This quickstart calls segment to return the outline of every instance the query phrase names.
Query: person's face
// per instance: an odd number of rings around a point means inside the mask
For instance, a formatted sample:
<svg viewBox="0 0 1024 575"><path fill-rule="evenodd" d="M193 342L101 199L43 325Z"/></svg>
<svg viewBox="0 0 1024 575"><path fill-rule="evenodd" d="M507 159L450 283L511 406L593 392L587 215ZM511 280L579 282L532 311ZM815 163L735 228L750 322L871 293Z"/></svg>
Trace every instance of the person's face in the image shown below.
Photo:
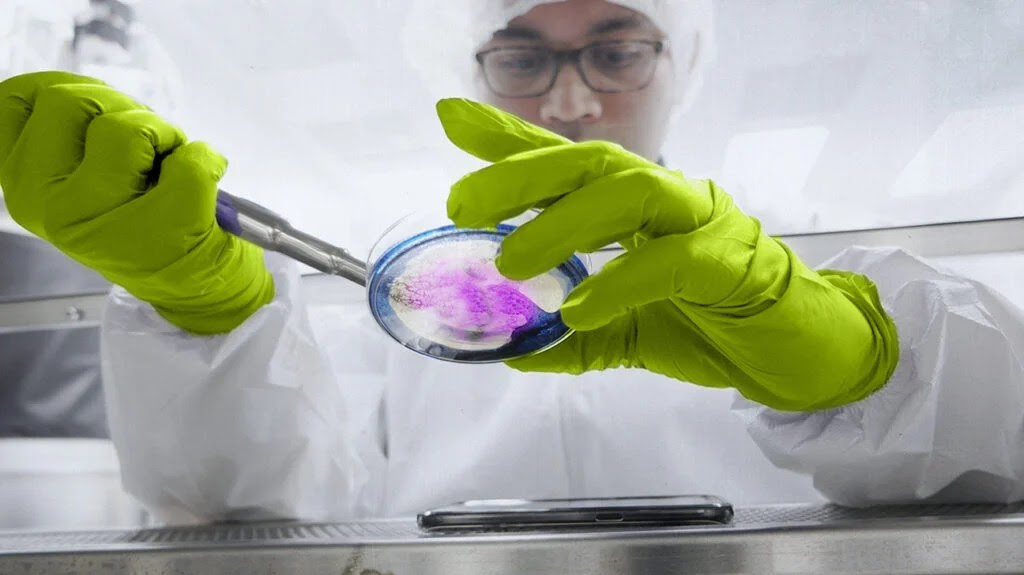
<svg viewBox="0 0 1024 575"><path fill-rule="evenodd" d="M605 140L614 142L637 154L657 161L666 132L674 95L674 72L667 49L654 56L654 68L647 83L638 89L619 93L605 93L590 88L570 61L563 63L550 89L546 93L524 97L503 97L484 85L484 98L487 102L575 141ZM659 41L664 39L662 32L642 14L604 0L567 0L541 5L510 22L505 29L497 31L480 52L496 48L535 47L556 50L572 50L599 43L630 41ZM590 61L612 66L623 59L623 54L613 53L606 55L600 53ZM588 74L592 85L598 73ZM517 61L505 65L527 65Z"/></svg>

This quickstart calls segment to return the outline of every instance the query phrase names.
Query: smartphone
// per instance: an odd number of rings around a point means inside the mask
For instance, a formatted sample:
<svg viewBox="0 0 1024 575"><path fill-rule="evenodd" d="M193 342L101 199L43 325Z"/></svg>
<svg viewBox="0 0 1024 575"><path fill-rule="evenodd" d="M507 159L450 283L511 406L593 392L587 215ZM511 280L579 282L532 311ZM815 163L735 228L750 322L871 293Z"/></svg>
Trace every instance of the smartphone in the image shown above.
<svg viewBox="0 0 1024 575"><path fill-rule="evenodd" d="M420 527L427 530L440 530L590 527L673 526L707 524L728 524L733 516L733 505L714 495L679 495L674 496L624 497L575 499L542 499L536 500L502 499L466 501L420 513L417 519Z"/></svg>

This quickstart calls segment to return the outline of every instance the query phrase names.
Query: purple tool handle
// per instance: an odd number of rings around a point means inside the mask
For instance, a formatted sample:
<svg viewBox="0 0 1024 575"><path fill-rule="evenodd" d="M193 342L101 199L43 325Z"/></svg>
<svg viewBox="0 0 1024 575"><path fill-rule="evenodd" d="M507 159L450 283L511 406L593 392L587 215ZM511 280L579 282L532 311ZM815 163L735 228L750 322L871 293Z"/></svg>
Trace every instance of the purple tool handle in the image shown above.
<svg viewBox="0 0 1024 575"><path fill-rule="evenodd" d="M242 236L242 229L238 219L238 212L231 200L230 195L219 189L216 204L216 220L219 226L226 231L234 235Z"/></svg>

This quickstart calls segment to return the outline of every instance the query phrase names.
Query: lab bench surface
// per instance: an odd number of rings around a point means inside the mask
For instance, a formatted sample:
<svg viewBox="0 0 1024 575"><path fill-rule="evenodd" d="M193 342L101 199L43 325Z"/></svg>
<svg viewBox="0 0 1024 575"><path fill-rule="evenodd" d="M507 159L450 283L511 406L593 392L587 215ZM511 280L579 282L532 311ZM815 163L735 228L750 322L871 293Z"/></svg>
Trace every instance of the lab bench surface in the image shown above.
<svg viewBox="0 0 1024 575"><path fill-rule="evenodd" d="M774 573L855 574L1024 573L1024 504L1008 505L945 505L886 507L858 510L829 506L777 506L738 508L731 525L665 528L482 532L432 534L420 530L412 519L325 523L222 524L196 527L47 533L0 533L0 574L182 573L265 574L335 573L340 575L581 573L606 574Z"/></svg>

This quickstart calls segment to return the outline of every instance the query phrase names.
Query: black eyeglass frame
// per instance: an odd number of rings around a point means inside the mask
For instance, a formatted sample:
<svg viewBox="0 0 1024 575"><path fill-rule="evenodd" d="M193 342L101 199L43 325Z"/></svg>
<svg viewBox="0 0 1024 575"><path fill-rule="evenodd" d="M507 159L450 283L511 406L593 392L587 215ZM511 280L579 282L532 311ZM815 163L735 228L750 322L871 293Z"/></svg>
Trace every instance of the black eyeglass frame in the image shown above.
<svg viewBox="0 0 1024 575"><path fill-rule="evenodd" d="M597 47L631 44L640 44L654 47L655 60L668 48L668 42L664 40L620 40L596 42L571 50L553 50L541 47L501 46L478 52L475 57L482 70L482 74L488 87L492 92L500 97L513 99L539 97L549 92L556 82L564 64L568 62L573 64L579 76L587 87L591 90L598 93L625 93L643 90L648 86L653 79L657 66L657 60L652 67L648 78L643 84L637 87L624 90L615 90L599 89L593 86L583 69L581 58L582 54ZM546 87L539 91L523 95L506 95L495 89L491 82L484 65L484 59L490 54L514 50L533 50L550 54L555 63L551 77Z"/></svg>

